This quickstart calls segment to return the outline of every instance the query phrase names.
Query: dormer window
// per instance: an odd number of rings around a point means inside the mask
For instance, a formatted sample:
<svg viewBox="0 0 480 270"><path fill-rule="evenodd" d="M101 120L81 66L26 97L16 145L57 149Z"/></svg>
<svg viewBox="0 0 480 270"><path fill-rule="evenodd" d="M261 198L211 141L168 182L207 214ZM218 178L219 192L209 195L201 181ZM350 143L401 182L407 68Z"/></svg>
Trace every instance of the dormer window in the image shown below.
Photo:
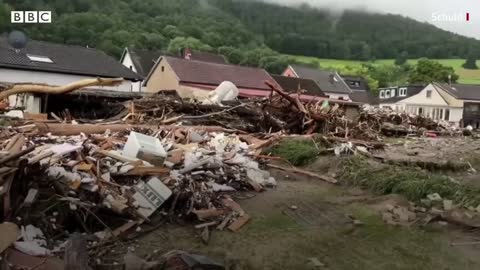
<svg viewBox="0 0 480 270"><path fill-rule="evenodd" d="M380 95L379 95L381 99L385 98L385 90L380 90Z"/></svg>
<svg viewBox="0 0 480 270"><path fill-rule="evenodd" d="M385 90L385 97L386 99L390 98L390 90Z"/></svg>
<svg viewBox="0 0 480 270"><path fill-rule="evenodd" d="M399 96L402 96L403 97L407 95L407 88L405 87L401 87L403 88L399 88Z"/></svg>
<svg viewBox="0 0 480 270"><path fill-rule="evenodd" d="M396 91L395 89L391 89L390 91L390 95L391 97L395 97Z"/></svg>
<svg viewBox="0 0 480 270"><path fill-rule="evenodd" d="M49 57L36 55L27 54L26 56L32 61L35 62L49 63L53 63L53 62Z"/></svg>

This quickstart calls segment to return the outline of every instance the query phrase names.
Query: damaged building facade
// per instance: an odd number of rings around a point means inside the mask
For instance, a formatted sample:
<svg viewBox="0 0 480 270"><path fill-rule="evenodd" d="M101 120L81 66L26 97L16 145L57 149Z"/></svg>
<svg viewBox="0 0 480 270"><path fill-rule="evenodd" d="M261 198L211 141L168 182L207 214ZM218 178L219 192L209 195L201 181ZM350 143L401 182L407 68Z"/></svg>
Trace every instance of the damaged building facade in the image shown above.
<svg viewBox="0 0 480 270"><path fill-rule="evenodd" d="M122 65L112 57L97 49L32 40L27 43L25 48L17 49L12 48L5 36L0 36L0 82L4 84L27 83L46 84L56 86L65 85L80 80L100 77L105 78L122 78L126 80L115 86L100 86L93 88L95 91L76 92L74 95L114 96L116 92L121 96L129 96L134 82L141 80L140 76ZM10 96L8 106L22 108L29 113L40 113L49 111L48 107L61 101L56 102L45 95L35 94L20 95Z"/></svg>

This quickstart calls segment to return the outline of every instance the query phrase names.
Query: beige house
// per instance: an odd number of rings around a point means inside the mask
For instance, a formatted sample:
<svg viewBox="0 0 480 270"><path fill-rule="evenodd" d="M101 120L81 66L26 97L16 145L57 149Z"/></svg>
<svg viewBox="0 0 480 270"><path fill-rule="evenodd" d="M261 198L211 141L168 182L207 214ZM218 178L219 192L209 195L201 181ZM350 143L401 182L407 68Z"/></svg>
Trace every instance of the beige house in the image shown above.
<svg viewBox="0 0 480 270"><path fill-rule="evenodd" d="M456 98L441 88L435 83L431 83L424 87L422 86L414 86L396 87L384 88L379 90L379 107L388 107L396 111L401 111L413 114L424 115L438 121L445 120L460 127L463 115L463 104L459 103Z"/></svg>
<svg viewBox="0 0 480 270"><path fill-rule="evenodd" d="M250 97L253 96L266 96L271 91L264 81L269 81L274 84L280 89L282 89L270 75L270 74L263 69L224 64L207 62L177 58L166 56L161 56L156 63L146 78L144 85L147 92L157 92L167 90L176 90L182 98L200 98L206 96L210 91L215 89L218 85L224 81L229 81L236 85L239 90L240 96Z"/></svg>

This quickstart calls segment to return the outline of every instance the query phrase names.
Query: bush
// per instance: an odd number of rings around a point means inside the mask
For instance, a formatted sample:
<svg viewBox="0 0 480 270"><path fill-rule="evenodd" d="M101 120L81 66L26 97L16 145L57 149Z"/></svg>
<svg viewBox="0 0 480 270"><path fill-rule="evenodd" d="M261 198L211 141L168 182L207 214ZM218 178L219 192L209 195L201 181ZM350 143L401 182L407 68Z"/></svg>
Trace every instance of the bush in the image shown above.
<svg viewBox="0 0 480 270"><path fill-rule="evenodd" d="M271 149L270 152L273 156L277 156L289 161L292 165L299 166L305 165L316 159L319 153L319 152L313 140L297 139L285 139Z"/></svg>

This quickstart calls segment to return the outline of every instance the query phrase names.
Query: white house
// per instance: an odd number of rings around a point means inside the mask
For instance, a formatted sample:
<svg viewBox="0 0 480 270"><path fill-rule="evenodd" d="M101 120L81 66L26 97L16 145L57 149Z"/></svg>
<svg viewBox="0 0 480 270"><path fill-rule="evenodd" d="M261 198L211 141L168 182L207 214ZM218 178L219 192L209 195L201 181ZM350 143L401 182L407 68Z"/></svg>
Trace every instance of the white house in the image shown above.
<svg viewBox="0 0 480 270"><path fill-rule="evenodd" d="M456 101L455 97L439 88L437 84L433 83L424 86L410 86L385 88L379 89L379 107L388 107L396 111L402 111L414 114L424 115L435 120L444 120L456 125L460 125L463 117L463 105Z"/></svg>
<svg viewBox="0 0 480 270"><path fill-rule="evenodd" d="M480 128L480 85L453 84L449 85L449 84L434 83L434 85L446 100L451 104L455 104L455 106L460 106L463 108L462 117L462 126L470 125L475 128Z"/></svg>
<svg viewBox="0 0 480 270"><path fill-rule="evenodd" d="M30 40L24 49L16 50L10 46L6 36L0 36L0 83L40 83L52 85L64 85L79 80L98 77L111 78L121 77L126 80L118 86L92 87L88 89L96 89L100 91L109 91L126 93L132 91L132 83L141 80L141 77L119 63L112 57L99 50L79 46L75 46ZM41 95L22 95L21 97L13 96L9 98L10 107L25 107L25 110L32 113L40 113L44 104L48 99L42 100Z"/></svg>

